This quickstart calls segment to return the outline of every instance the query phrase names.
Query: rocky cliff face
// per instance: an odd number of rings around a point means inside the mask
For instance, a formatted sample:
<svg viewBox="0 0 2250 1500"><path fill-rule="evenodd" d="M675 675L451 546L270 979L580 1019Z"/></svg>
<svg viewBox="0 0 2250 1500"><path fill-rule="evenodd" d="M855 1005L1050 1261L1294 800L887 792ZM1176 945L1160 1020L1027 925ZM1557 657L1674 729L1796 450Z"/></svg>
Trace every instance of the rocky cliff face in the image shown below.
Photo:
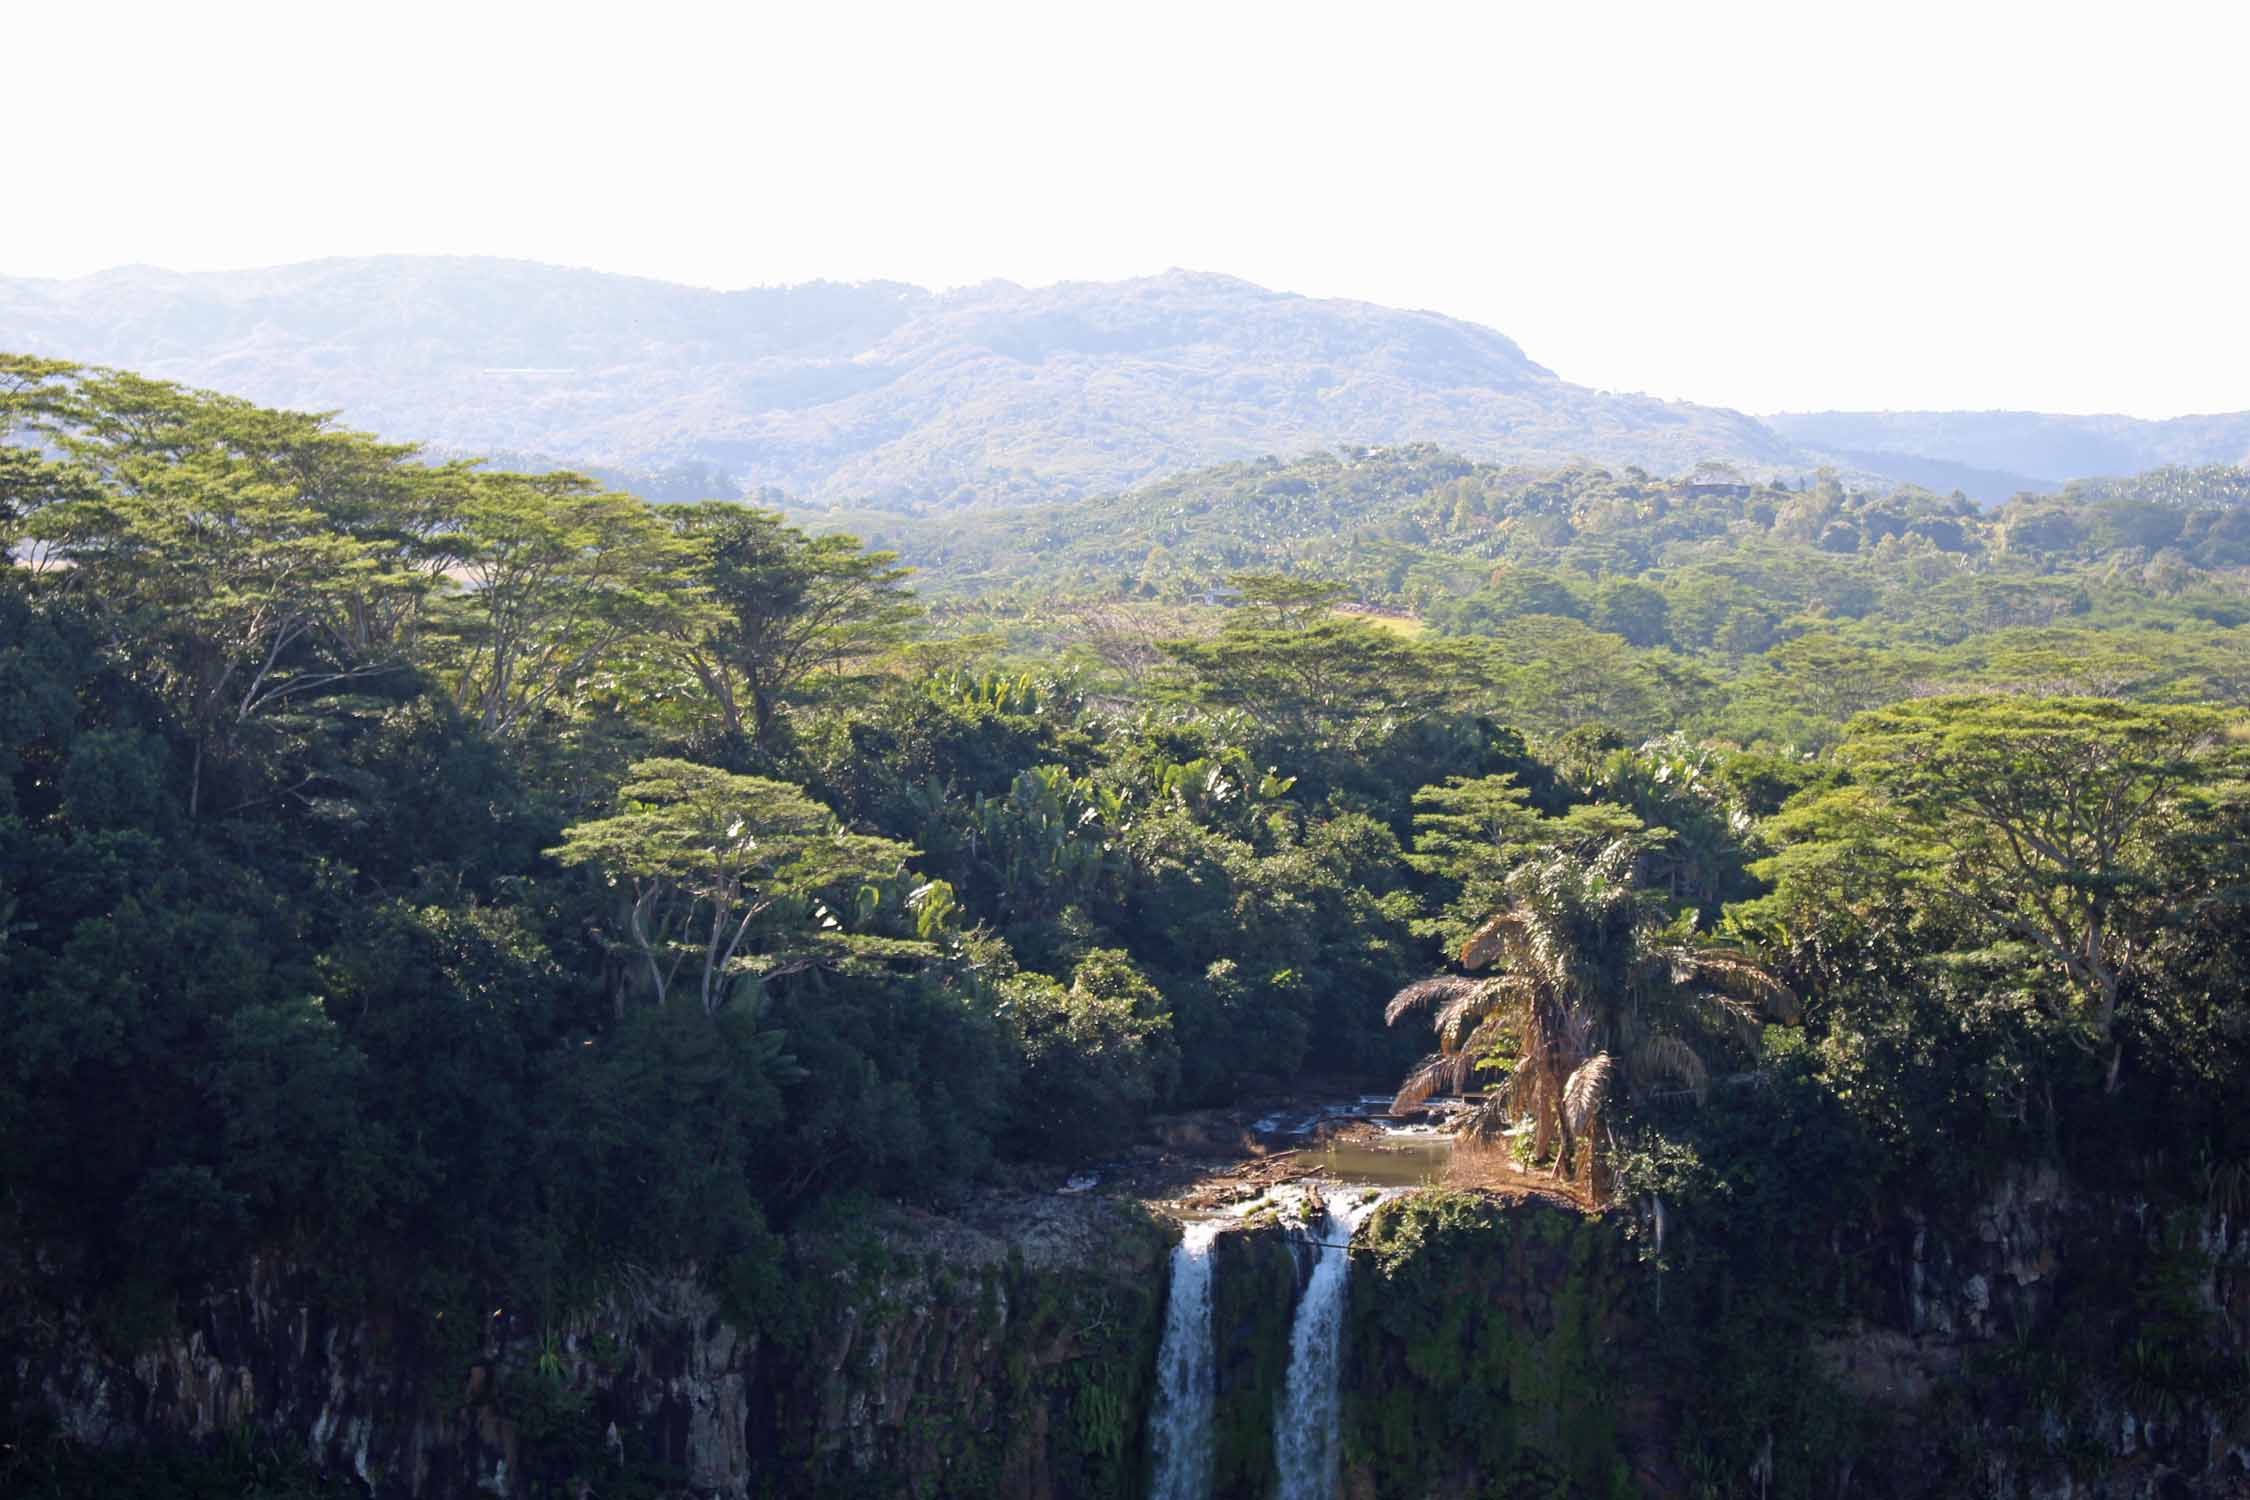
<svg viewBox="0 0 2250 1500"><path fill-rule="evenodd" d="M1346 1492L1356 1500L1486 1494L1992 1497L1996 1500L2133 1500L2250 1496L2250 1230L2220 1213L2086 1197L2049 1172L2004 1179L1973 1211L1941 1222L1905 1211L1874 1226L1852 1255L1858 1278L1842 1301L1766 1306L1773 1291L1683 1269L1658 1270L1622 1214L1593 1219L1553 1203L1430 1194L1386 1206L1355 1247L1345 1422Z"/></svg>
<svg viewBox="0 0 2250 1500"><path fill-rule="evenodd" d="M2086 1193L2049 1170L2010 1174L1967 1215L1943 1224L1909 1213L1888 1227L1869 1316L1834 1329L1814 1347L1836 1390L1874 1417L1868 1463L1892 1493L1978 1493L2029 1500L2097 1500L2250 1495L2250 1225L2221 1205L2172 1206Z"/></svg>
<svg viewBox="0 0 2250 1500"><path fill-rule="evenodd" d="M8 1359L14 1401L90 1447L215 1441L252 1431L309 1451L320 1470L383 1497L576 1494L1126 1496L1140 1492L1140 1436L1161 1322L1167 1229L1133 1210L1094 1199L988 1201L971 1220L894 1219L845 1240L795 1245L790 1305L768 1317L733 1308L693 1274L648 1277L611 1293L596 1307L543 1329L502 1309L462 1347L404 1337L396 1319L323 1313L288 1266L261 1262L238 1289L181 1311L180 1327L125 1358L113 1352L75 1310L20 1301Z"/></svg>
<svg viewBox="0 0 2250 1500"><path fill-rule="evenodd" d="M1481 1495L1993 1496L2017 1500L2239 1500L2250 1493L2250 1228L2213 1208L2172 1211L2080 1195L2051 1174L2008 1178L1971 1213L1939 1221L1900 1212L1867 1229L1850 1294L1807 1322L1744 1314L1767 1291L1655 1268L1627 1215L1591 1217L1556 1202L1428 1192L1385 1205L1358 1234L1349 1285L1342 1427L1345 1493L1355 1500ZM396 1318L323 1313L301 1273L262 1261L239 1288L183 1311L177 1328L121 1357L76 1310L14 1296L0 1394L91 1447L129 1448L260 1435L364 1493L431 1500L478 1495L1131 1497L1145 1492L1147 1427L1173 1231L1128 1205L1081 1197L995 1197L960 1218L901 1215L792 1246L786 1278L770 1293L724 1295L690 1274L631 1280L576 1316L541 1325L502 1308L470 1336L433 1339ZM1218 1236L1211 1289L1217 1360L1214 1496L1263 1500L1274 1484L1272 1425L1307 1267L1287 1227L1269 1214Z"/></svg>
<svg viewBox="0 0 2250 1500"><path fill-rule="evenodd" d="M1540 1198L1505 1203L1477 1194L1424 1194L1379 1208L1354 1244L1345 1377L1345 1491L1356 1500L1396 1496L1511 1494L1664 1494L1670 1489L1665 1431L1650 1415L1625 1353L1634 1336L1633 1308L1646 1290L1619 1225Z"/></svg>

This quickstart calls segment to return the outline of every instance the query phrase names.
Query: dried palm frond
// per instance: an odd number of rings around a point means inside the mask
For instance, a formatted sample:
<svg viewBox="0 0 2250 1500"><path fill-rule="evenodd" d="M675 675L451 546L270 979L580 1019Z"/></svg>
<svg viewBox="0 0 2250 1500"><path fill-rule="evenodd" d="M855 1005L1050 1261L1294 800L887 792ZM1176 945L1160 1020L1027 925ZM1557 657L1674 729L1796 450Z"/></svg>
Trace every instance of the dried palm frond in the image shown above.
<svg viewBox="0 0 2250 1500"><path fill-rule="evenodd" d="M1542 989L1534 977L1526 974L1510 973L1482 981L1493 988L1494 994L1511 1007L1521 1008L1537 1002Z"/></svg>
<svg viewBox="0 0 2250 1500"><path fill-rule="evenodd" d="M1516 1116L1503 1095L1495 1095L1477 1106L1464 1117L1459 1133L1470 1140L1482 1144L1489 1144L1508 1135L1515 1125Z"/></svg>
<svg viewBox="0 0 2250 1500"><path fill-rule="evenodd" d="M1435 1093L1458 1090L1465 1059L1460 1054L1440 1053L1425 1057L1402 1083L1391 1105L1392 1114L1407 1113L1419 1108Z"/></svg>
<svg viewBox="0 0 2250 1500"><path fill-rule="evenodd" d="M1433 1028L1439 1038L1441 1048L1449 1052L1462 1049L1468 1034L1491 1013L1493 997L1485 986L1480 985L1445 1002L1433 1021Z"/></svg>
<svg viewBox="0 0 2250 1500"><path fill-rule="evenodd" d="M1700 1101L1708 1087L1708 1071L1700 1055L1682 1039L1669 1033L1646 1038L1636 1049L1632 1059L1633 1071L1644 1079L1662 1076L1676 1079Z"/></svg>
<svg viewBox="0 0 2250 1500"><path fill-rule="evenodd" d="M1754 1004L1776 1019L1793 1025L1801 1011L1797 995L1751 955L1731 949L1697 949L1677 951L1685 960L1684 966L1675 959L1675 966L1687 969L1681 982L1699 982L1737 1000Z"/></svg>
<svg viewBox="0 0 2250 1500"><path fill-rule="evenodd" d="M1438 976L1408 985L1397 993L1385 1009L1385 1024L1395 1024L1403 1017L1425 1005L1434 1004L1447 1005L1464 996L1474 994L1482 988L1482 982L1455 976Z"/></svg>
<svg viewBox="0 0 2250 1500"><path fill-rule="evenodd" d="M1613 1062L1609 1053L1602 1051L1572 1071L1563 1088L1564 1119L1573 1134L1584 1134L1588 1124L1598 1113L1606 1097L1613 1071Z"/></svg>
<svg viewBox="0 0 2250 1500"><path fill-rule="evenodd" d="M1550 1061L1520 1065L1513 1071L1499 1097L1513 1116L1531 1121L1533 1128L1532 1150L1535 1157L1544 1158L1555 1146L1561 1121L1561 1098L1563 1091L1563 1074Z"/></svg>
<svg viewBox="0 0 2250 1500"><path fill-rule="evenodd" d="M1511 1038L1510 1018L1498 1012L1485 1014L1473 1030L1460 1042L1457 1050L1474 1064Z"/></svg>
<svg viewBox="0 0 2250 1500"><path fill-rule="evenodd" d="M1512 910L1503 910L1488 919L1474 931L1464 943L1460 957L1462 967L1471 969L1482 968L1503 951L1509 938L1522 933L1525 927L1522 917Z"/></svg>
<svg viewBox="0 0 2250 1500"><path fill-rule="evenodd" d="M1520 1112L1530 1114L1548 1091L1554 1075L1551 1058L1525 1057L1510 1070L1503 1086Z"/></svg>

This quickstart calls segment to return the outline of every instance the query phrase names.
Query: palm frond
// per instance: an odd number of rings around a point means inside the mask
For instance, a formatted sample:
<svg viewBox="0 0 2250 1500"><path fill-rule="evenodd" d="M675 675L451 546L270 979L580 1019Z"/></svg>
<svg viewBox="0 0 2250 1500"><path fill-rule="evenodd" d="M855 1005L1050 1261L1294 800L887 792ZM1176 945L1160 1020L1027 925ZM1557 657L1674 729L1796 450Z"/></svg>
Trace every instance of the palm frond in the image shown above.
<svg viewBox="0 0 2250 1500"><path fill-rule="evenodd" d="M1392 1114L1408 1113L1419 1108L1433 1095L1453 1086L1459 1070L1457 1056L1438 1052L1424 1058L1403 1081L1391 1105Z"/></svg>
<svg viewBox="0 0 2250 1500"><path fill-rule="evenodd" d="M1754 1047L1761 1033L1763 1022L1762 1015L1754 1005L1713 991L1705 991L1695 999L1703 1009L1705 1023L1718 1030L1731 1030L1739 1044Z"/></svg>
<svg viewBox="0 0 2250 1500"><path fill-rule="evenodd" d="M1765 966L1749 954L1727 949L1679 949L1674 967L1685 969L1684 979L1705 985L1737 1000L1753 1004L1785 1023L1794 1024L1801 1010L1797 995Z"/></svg>
<svg viewBox="0 0 2250 1500"><path fill-rule="evenodd" d="M1605 1051L1597 1054L1572 1072L1563 1088L1563 1104L1566 1123L1574 1134L1582 1134L1590 1120L1597 1115L1606 1096L1614 1069L1612 1056Z"/></svg>
<svg viewBox="0 0 2250 1500"><path fill-rule="evenodd" d="M1486 985L1478 985L1444 1002L1433 1022L1433 1028L1439 1037L1441 1048L1449 1052L1460 1050L1468 1034L1491 1013L1492 997Z"/></svg>
<svg viewBox="0 0 2250 1500"><path fill-rule="evenodd" d="M1522 917L1513 910L1504 910L1489 918L1474 931L1464 943L1460 956L1461 967L1471 969L1482 968L1502 952L1509 938L1523 931L1525 925Z"/></svg>
<svg viewBox="0 0 2250 1500"><path fill-rule="evenodd" d="M1523 1008L1536 1002L1541 992L1539 982L1530 974L1508 973L1483 981L1492 987L1494 994L1512 1007Z"/></svg>
<svg viewBox="0 0 2250 1500"><path fill-rule="evenodd" d="M1503 1096L1496 1095L1480 1104L1466 1115L1460 1128L1460 1133L1469 1140L1483 1144L1489 1144L1506 1136L1515 1123L1515 1115Z"/></svg>
<svg viewBox="0 0 2250 1500"><path fill-rule="evenodd" d="M1433 1004L1445 1005L1479 990L1482 982L1457 976L1436 976L1407 986L1398 992L1387 1005L1385 1015L1386 1025L1394 1025L1403 1017L1423 1006Z"/></svg>
<svg viewBox="0 0 2250 1500"><path fill-rule="evenodd" d="M1503 1043L1510 1040L1510 1020L1504 1014L1493 1012L1485 1014L1475 1027L1459 1044L1457 1051L1472 1064Z"/></svg>
<svg viewBox="0 0 2250 1500"><path fill-rule="evenodd" d="M1676 1080L1701 1100L1708 1086L1708 1070L1700 1055L1681 1038L1670 1034L1659 1034L1647 1038L1636 1049L1632 1059L1633 1071L1643 1079L1666 1076Z"/></svg>

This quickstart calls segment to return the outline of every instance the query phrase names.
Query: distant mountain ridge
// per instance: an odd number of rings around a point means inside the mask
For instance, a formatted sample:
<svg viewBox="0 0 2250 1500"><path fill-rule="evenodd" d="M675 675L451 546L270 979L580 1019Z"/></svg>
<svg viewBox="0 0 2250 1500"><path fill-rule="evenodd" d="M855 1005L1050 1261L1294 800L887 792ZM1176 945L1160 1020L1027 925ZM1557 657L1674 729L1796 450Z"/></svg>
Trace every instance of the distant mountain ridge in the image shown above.
<svg viewBox="0 0 2250 1500"><path fill-rule="evenodd" d="M1764 468L1798 464L1801 456L1753 418L1727 410L1595 392L1562 380L1497 332L1439 315L1271 292L1230 277L1179 271L1131 281L1027 289L1000 282L939 294L890 282L717 292L621 276L497 260L386 257L191 276L133 267L72 281L0 280L0 347L122 366L283 406L342 410L352 425L457 451L502 450L638 469L708 461L750 488L772 485L813 501L864 500L909 507L1063 498L1117 490L1215 462L1304 452L1342 442L1435 441L1481 457L1552 463L1582 457L1673 472L1713 457Z"/></svg>
<svg viewBox="0 0 2250 1500"><path fill-rule="evenodd" d="M2127 475L2158 468L2250 463L2250 412L2148 420L2115 415L2065 415L2018 411L1827 412L1771 414L1764 419L1773 430L1799 445L1896 478L1909 477L1892 469L1914 461L1960 466L1972 472L2018 481L2016 488L2052 488L2077 477Z"/></svg>
<svg viewBox="0 0 2250 1500"><path fill-rule="evenodd" d="M286 407L341 410L350 425L451 452L528 454L634 472L720 471L747 492L772 487L808 502L916 510L1063 499L1122 491L1208 465L1350 445L1432 443L1479 460L1555 465L1580 459L1674 475L1710 459L1762 475L1828 464L1994 500L2083 474L2241 459L2250 449L2250 415L2156 424L2015 414L1806 414L1763 420L1729 409L1592 390L1560 379L1499 332L1437 314L1274 292L1231 277L1194 272L1029 289L1000 281L940 294L892 281L715 291L620 275L496 259L386 256L197 275L134 266L64 281L0 278L0 348L121 366Z"/></svg>

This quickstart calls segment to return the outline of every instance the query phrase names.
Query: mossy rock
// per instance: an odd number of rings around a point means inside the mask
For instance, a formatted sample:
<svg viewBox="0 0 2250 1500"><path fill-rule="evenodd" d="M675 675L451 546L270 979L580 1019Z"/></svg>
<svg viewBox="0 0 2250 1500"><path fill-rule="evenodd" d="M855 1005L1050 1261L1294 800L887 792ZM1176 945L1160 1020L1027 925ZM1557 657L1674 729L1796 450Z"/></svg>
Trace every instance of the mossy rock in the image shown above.
<svg viewBox="0 0 2250 1500"><path fill-rule="evenodd" d="M1349 1494L1377 1499L1435 1494L1598 1496L1632 1492L1618 1417L1627 1395L1619 1358L1635 1268L1616 1223L1542 1200L1504 1201L1477 1193L1425 1192L1387 1203L1371 1217L1353 1246L1342 1421Z"/></svg>
<svg viewBox="0 0 2250 1500"><path fill-rule="evenodd" d="M1304 1276L1293 1236L1276 1222L1219 1233L1213 1244L1212 1314L1216 1362L1214 1500L1268 1500L1278 1479L1273 1443L1273 1422L1286 1377L1293 1319Z"/></svg>

